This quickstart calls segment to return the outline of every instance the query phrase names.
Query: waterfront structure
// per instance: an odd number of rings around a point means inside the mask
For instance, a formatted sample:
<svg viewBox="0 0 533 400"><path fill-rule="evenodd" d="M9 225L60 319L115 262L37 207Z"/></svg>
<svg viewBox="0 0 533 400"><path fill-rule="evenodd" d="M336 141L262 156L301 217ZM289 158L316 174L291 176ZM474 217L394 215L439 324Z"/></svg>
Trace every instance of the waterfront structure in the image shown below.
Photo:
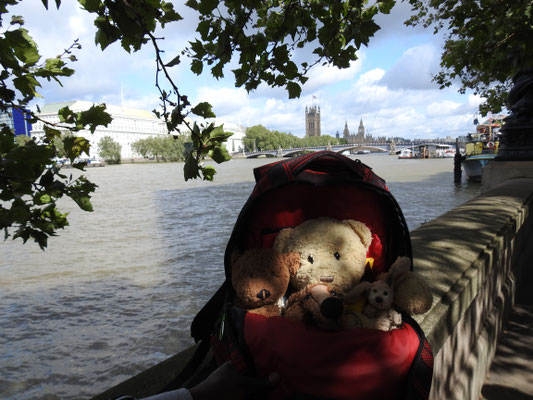
<svg viewBox="0 0 533 400"><path fill-rule="evenodd" d="M239 124L228 122L217 121L216 125L220 125L223 124L225 132L230 132L234 134L228 138L226 142L226 148L230 154L244 152L244 138L246 135L245 128Z"/></svg>
<svg viewBox="0 0 533 400"><path fill-rule="evenodd" d="M32 125L25 119L26 113L16 108L9 107L7 111L3 112L0 112L0 125L4 124L15 132L15 135L21 135L30 136L30 132L32 129Z"/></svg>
<svg viewBox="0 0 533 400"><path fill-rule="evenodd" d="M305 111L305 118L306 136L309 137L321 136L320 112L320 106L313 103L310 107L306 106Z"/></svg>
<svg viewBox="0 0 533 400"><path fill-rule="evenodd" d="M129 108L106 104L106 110L113 118L112 122L106 127L102 126L98 126L93 134L88 130L80 130L77 135L87 138L91 144L91 159L99 160L98 152L99 154L98 144L101 139L106 136L110 137L121 146L121 159L128 159L141 157L131 149L131 145L138 140L156 136L162 136L168 133L165 123L159 119L149 111ZM36 115L43 120L52 123L59 123L58 110L67 106L74 112L78 112L88 110L93 104L92 102L82 101L71 101L69 102L55 103L47 104L41 107L41 112ZM32 135L37 136L44 134L43 123L39 121L33 125Z"/></svg>
<svg viewBox="0 0 533 400"><path fill-rule="evenodd" d="M357 134L351 134L348 127L347 121L345 122L345 126L343 132L343 137L347 142L349 144L362 144L366 142L371 141L371 137L367 138L365 135L365 129L362 118L361 118Z"/></svg>

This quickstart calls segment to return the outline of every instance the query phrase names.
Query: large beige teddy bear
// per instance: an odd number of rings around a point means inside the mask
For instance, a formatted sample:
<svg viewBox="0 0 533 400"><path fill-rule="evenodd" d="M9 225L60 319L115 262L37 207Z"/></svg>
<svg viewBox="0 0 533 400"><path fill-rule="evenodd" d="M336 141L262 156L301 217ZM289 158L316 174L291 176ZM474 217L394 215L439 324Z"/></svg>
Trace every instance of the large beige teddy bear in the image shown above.
<svg viewBox="0 0 533 400"><path fill-rule="evenodd" d="M285 315L290 318L301 319L311 321L317 325L331 329L339 328L343 305L341 300L342 294L359 283L364 274L367 259L366 255L372 240L371 232L365 224L359 221L349 220L339 220L324 217L316 219L309 219L296 227L282 230L277 236L274 243L274 249L281 253L297 252L300 256L300 264L296 273L290 277L291 288L295 291L288 300ZM330 293L330 299L323 305L324 297L322 293Z"/></svg>
<svg viewBox="0 0 533 400"><path fill-rule="evenodd" d="M274 249L281 253L296 252L300 254L300 265L296 273L291 278L291 283L294 289L300 290L311 284L323 283L339 293L342 293L359 283L365 271L366 259L366 254L372 239L371 231L364 223L352 220L339 220L323 217L321 218L308 220L294 228L283 229L277 236L274 243Z"/></svg>

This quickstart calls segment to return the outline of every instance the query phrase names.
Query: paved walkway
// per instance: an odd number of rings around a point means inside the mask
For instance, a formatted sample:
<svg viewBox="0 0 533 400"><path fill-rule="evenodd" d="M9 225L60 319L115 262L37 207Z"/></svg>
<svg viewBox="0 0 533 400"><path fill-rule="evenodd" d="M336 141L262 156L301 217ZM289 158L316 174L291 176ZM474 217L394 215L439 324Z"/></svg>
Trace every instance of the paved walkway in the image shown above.
<svg viewBox="0 0 533 400"><path fill-rule="evenodd" d="M533 304L516 305L511 315L506 328L498 345L497 351L482 392L480 399L487 400L533 400Z"/></svg>

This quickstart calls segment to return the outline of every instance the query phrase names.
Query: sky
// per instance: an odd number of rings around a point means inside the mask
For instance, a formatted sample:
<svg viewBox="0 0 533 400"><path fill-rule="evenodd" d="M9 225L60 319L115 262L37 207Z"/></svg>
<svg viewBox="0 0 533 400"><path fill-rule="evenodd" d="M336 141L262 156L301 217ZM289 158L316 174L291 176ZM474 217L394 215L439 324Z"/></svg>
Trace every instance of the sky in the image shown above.
<svg viewBox="0 0 533 400"><path fill-rule="evenodd" d="M362 47L358 52L359 59L351 64L349 68L341 70L330 66L316 66L311 71L299 99L289 99L285 89L262 86L248 94L245 89L235 87L231 66L225 70L225 78L218 80L212 78L207 67L200 76L191 73L187 61L171 69L172 77L183 94L187 95L193 104L203 101L211 102L218 122L237 123L245 127L261 124L269 129L293 134L300 137L305 136L305 107L314 103L320 106L322 134L342 134L346 122L351 133L356 133L361 118L369 135L377 136L432 139L459 136L475 131L473 121L482 99L471 93L459 94L457 84L441 91L431 78L438 71L443 40L442 35L435 36L432 29L405 27L403 23L411 12L404 3L399 3L388 16L380 16L376 21L382 28L371 40L368 47ZM77 71L73 76L62 80L63 88L53 82L43 83L38 104L82 100L148 110L159 107L158 92L155 86L155 53L151 45L145 46L140 52L129 54L116 42L103 51L94 44L94 28L92 15L84 11L75 0L65 0L58 11L51 0L49 10L45 10L40 0L25 0L12 8L12 14L24 16L25 27L37 43L44 58L58 55L77 38L83 47L74 53L79 60L71 65ZM159 43L169 61L176 55L195 37L196 15L180 3L174 2L184 20L169 25L156 35L163 38Z"/></svg>

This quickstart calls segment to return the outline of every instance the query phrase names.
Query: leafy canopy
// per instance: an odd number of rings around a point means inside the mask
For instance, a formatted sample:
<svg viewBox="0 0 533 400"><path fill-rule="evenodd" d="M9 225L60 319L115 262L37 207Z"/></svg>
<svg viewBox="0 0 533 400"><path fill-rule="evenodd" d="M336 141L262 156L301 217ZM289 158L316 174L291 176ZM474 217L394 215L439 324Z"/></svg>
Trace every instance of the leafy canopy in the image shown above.
<svg viewBox="0 0 533 400"><path fill-rule="evenodd" d="M441 58L441 71L433 78L442 88L450 86L458 79L461 83L460 93L464 93L469 89L488 100L479 108L484 115L489 111L498 112L506 105L506 97L511 85L511 79L520 70L533 67L533 47L530 42L533 37L533 3L529 0L502 1L498 0L434 0L430 1L420 0L408 0L415 14L406 23L411 26L421 24L426 27L433 26L435 33L446 29L446 39Z"/></svg>

